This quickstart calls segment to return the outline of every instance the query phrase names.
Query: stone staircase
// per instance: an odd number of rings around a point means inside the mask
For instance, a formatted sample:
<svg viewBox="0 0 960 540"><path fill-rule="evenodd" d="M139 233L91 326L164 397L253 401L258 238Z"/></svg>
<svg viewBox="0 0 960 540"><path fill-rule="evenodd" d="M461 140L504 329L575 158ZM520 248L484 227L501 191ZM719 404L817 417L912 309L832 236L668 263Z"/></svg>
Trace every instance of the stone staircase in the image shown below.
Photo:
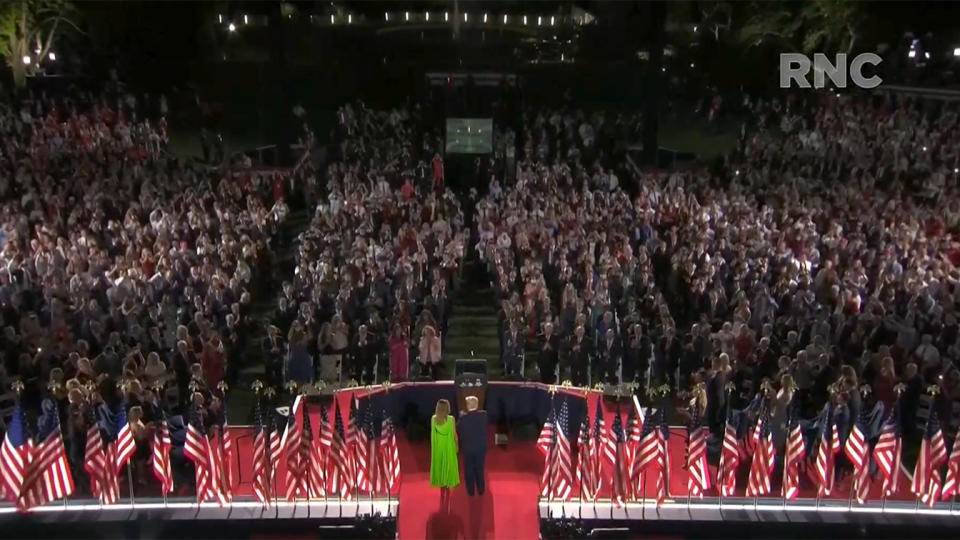
<svg viewBox="0 0 960 540"><path fill-rule="evenodd" d="M254 297L254 304L249 317L252 321L247 348L241 355L242 361L234 380L230 382L231 389L228 404L228 411L232 423L251 423L255 396L251 388L253 381L265 378L265 364L261 346L269 325L274 323L274 314L283 282L291 279L296 263L295 257L299 247L297 238L309 225L312 214L307 209L299 208L290 212L284 225L284 242L278 246L272 246L273 254L272 275L269 279L270 287L260 291Z"/></svg>

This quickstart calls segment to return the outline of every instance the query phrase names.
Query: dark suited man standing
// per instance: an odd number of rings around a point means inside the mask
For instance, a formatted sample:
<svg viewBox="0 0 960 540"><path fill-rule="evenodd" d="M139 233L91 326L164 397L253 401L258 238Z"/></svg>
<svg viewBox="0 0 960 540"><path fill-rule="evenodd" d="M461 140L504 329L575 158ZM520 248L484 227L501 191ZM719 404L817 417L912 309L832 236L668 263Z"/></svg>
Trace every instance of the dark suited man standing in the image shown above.
<svg viewBox="0 0 960 540"><path fill-rule="evenodd" d="M468 495L472 496L475 492L479 495L483 495L485 491L485 461L487 445L487 438L488 416L486 411L478 409L478 399L474 396L470 396L465 399L467 411L462 413L457 425L458 431L460 448L464 458L464 467L465 485Z"/></svg>

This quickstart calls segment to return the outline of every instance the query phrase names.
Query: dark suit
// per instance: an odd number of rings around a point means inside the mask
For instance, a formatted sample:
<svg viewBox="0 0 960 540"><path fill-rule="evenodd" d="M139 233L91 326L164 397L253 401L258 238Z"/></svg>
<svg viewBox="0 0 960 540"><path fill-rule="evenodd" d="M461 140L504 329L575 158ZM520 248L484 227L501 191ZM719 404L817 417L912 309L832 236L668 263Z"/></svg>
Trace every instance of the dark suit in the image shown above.
<svg viewBox="0 0 960 540"><path fill-rule="evenodd" d="M476 410L462 415L457 424L460 447L464 457L464 467L465 485L468 495L473 495L475 490L479 495L483 495L485 491L485 458L487 446L487 438L488 416L485 410Z"/></svg>
<svg viewBox="0 0 960 540"><path fill-rule="evenodd" d="M622 350L618 338L616 337L609 341L605 338L601 341L600 346L601 369L603 370L602 376L608 383L616 383L619 379L619 369L622 358Z"/></svg>

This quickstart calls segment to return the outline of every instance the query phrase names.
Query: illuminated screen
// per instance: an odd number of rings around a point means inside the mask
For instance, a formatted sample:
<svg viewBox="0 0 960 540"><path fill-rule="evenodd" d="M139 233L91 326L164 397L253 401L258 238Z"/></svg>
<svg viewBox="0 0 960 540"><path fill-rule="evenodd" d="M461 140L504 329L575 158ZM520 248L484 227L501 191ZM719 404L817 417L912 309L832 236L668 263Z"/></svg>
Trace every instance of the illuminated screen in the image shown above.
<svg viewBox="0 0 960 540"><path fill-rule="evenodd" d="M470 154L491 153L493 149L492 144L493 126L491 118L447 118L446 123L446 153L465 153Z"/></svg>

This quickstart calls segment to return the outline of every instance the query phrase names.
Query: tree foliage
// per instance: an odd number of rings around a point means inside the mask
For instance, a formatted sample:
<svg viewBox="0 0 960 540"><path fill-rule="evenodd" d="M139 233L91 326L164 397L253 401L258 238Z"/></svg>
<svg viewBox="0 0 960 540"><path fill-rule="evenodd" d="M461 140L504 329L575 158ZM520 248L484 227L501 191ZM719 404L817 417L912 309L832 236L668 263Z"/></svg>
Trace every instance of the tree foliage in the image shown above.
<svg viewBox="0 0 960 540"><path fill-rule="evenodd" d="M742 41L751 46L769 44L775 47L810 53L819 52L830 54L841 52L850 53L854 49L863 15L860 4L851 0L810 0L799 4L757 2L754 6L754 13L740 30L739 36Z"/></svg>
<svg viewBox="0 0 960 540"><path fill-rule="evenodd" d="M12 72L15 85L18 89L24 87L27 75L33 75L40 67L44 59L48 58L51 48L60 32L70 29L80 31L74 20L75 11L73 5L64 0L20 0L0 3L0 54ZM23 60L29 57L29 63Z"/></svg>

